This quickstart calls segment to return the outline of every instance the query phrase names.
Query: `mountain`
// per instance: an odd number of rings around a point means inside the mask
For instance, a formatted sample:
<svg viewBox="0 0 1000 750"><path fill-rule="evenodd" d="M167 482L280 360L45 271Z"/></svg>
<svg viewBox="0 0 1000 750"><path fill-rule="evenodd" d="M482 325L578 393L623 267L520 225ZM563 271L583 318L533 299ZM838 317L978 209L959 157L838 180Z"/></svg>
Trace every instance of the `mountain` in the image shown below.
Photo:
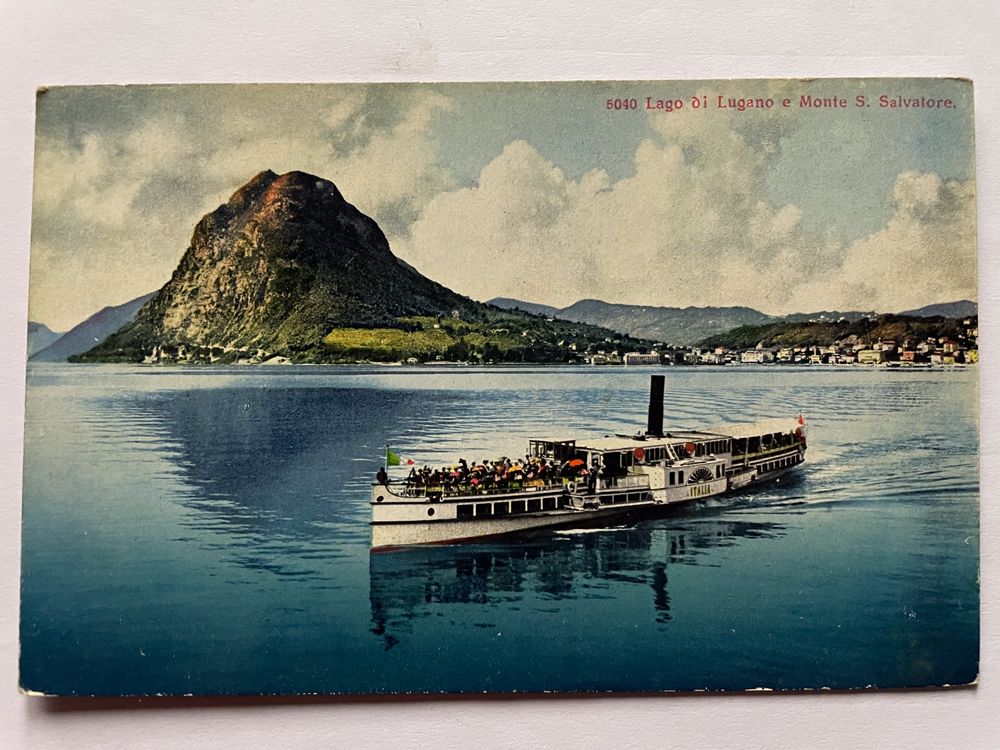
<svg viewBox="0 0 1000 750"><path fill-rule="evenodd" d="M138 310L154 295L150 293L120 305L105 307L75 326L56 340L30 357L32 362L52 362L65 361L70 357L87 351L102 342L134 318Z"/></svg>
<svg viewBox="0 0 1000 750"><path fill-rule="evenodd" d="M345 200L333 182L298 171L280 175L265 170L234 193L230 200L200 220L172 278L140 308L133 320L75 361L262 361L278 357L297 362L418 359L456 359L466 361L564 361L584 345L623 337L608 330L564 322L553 323L522 313L505 312L460 295L431 280L396 258L378 224Z"/></svg>
<svg viewBox="0 0 1000 750"><path fill-rule="evenodd" d="M600 300L587 299L579 301L568 307L560 308L508 298L495 298L489 303L507 309L518 309L552 317L604 327L633 336L680 346L692 345L713 336L747 326L762 326L781 323L823 323L856 322L876 315L871 311L821 311L772 316L748 307L666 307L608 303ZM932 305L898 314L909 317L926 317L941 316L949 318L969 317L977 314L976 302L964 301Z"/></svg>
<svg viewBox="0 0 1000 750"><path fill-rule="evenodd" d="M63 334L54 332L45 325L41 323L29 320L27 328L27 355L29 358L36 353L44 349L58 339Z"/></svg>
<svg viewBox="0 0 1000 750"><path fill-rule="evenodd" d="M495 298L489 303L508 309L519 309L561 319L608 328L634 337L664 342L674 345L689 345L705 337L744 325L763 324L777 319L748 307L664 307L609 303L592 299L581 300L568 307L558 308L506 298Z"/></svg>
<svg viewBox="0 0 1000 750"><path fill-rule="evenodd" d="M977 303L969 300L963 300L954 302L933 304L912 310L902 312L899 315L919 317L932 317L939 316L949 318L964 318L978 315L978 307Z"/></svg>
<svg viewBox="0 0 1000 750"><path fill-rule="evenodd" d="M793 313L782 316L775 317L774 320L793 323L804 322L821 322L840 321L844 320L853 322L874 315L874 312L852 311L818 311L807 313Z"/></svg>
<svg viewBox="0 0 1000 750"><path fill-rule="evenodd" d="M899 344L909 339L913 342L931 338L945 337L961 341L966 337L966 328L961 319L884 314L853 321L845 319L801 322L778 321L762 325L743 326L723 333L713 335L698 342L698 346L705 348L724 347L730 349L750 349L761 343L765 346L827 346L836 341L850 339L858 343L870 343L882 340L892 340Z"/></svg>
<svg viewBox="0 0 1000 750"><path fill-rule="evenodd" d="M664 341L676 345L688 345L713 333L730 329L743 325L764 323L775 319L754 309L745 307L691 307L683 308L612 304L596 300L583 300L559 311L558 316L568 320L588 323L622 331L634 336Z"/></svg>
<svg viewBox="0 0 1000 750"><path fill-rule="evenodd" d="M505 310L518 310L537 315L552 317L558 314L560 308L542 304L522 301L511 298L501 297L497 297L487 301L487 303Z"/></svg>

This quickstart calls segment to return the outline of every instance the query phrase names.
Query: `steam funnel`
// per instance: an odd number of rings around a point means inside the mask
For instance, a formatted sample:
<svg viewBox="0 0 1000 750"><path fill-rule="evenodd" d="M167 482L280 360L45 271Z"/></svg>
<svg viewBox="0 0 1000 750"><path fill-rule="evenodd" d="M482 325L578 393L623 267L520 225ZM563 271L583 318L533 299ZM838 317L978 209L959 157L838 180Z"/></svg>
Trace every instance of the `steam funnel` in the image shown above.
<svg viewBox="0 0 1000 750"><path fill-rule="evenodd" d="M664 398L665 375L652 375L651 380L647 426L647 434L653 436L662 436L663 432Z"/></svg>

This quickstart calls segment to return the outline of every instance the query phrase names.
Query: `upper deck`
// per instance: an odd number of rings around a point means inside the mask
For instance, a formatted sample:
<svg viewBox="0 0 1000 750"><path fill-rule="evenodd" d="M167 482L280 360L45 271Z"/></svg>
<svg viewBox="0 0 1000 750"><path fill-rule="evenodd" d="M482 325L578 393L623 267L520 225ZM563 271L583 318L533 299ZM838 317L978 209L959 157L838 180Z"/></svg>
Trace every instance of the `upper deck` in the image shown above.
<svg viewBox="0 0 1000 750"><path fill-rule="evenodd" d="M641 433L633 435L610 435L580 438L536 438L529 441L529 455L564 461L582 460L587 465L612 465L622 468L638 464L647 464L713 455L742 454L759 451L764 448L796 443L802 426L796 419L780 418L748 423L723 424L703 430L685 429L670 430L658 436Z"/></svg>

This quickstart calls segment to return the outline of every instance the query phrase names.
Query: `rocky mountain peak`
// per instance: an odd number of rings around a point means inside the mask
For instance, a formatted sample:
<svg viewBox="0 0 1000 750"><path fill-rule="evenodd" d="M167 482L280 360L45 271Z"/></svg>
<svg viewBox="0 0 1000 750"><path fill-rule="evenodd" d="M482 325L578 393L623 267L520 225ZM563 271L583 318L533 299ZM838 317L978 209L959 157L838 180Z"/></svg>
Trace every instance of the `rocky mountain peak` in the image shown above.
<svg viewBox="0 0 1000 750"><path fill-rule="evenodd" d="M336 327L394 325L402 316L446 314L475 304L426 278L396 259L377 223L346 201L334 182L298 170L279 175L265 169L233 193L229 200L198 222L189 245L168 283L139 311L134 320L100 346L134 358L156 346L217 349L231 347L290 352L316 349L329 331Z"/></svg>
<svg viewBox="0 0 1000 750"><path fill-rule="evenodd" d="M252 201L257 199L278 177L276 173L268 169L257 174L245 184L235 191L229 199L226 205L232 208L237 209L244 207Z"/></svg>

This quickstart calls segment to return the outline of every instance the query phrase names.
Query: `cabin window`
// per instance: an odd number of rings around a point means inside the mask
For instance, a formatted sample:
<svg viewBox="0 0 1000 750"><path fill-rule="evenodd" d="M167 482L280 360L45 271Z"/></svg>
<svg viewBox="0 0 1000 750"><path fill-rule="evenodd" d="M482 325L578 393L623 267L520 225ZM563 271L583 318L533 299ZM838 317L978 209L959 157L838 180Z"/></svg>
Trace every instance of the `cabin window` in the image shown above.
<svg viewBox="0 0 1000 750"><path fill-rule="evenodd" d="M675 484L675 472L671 471L669 474L669 482L667 482L671 485Z"/></svg>
<svg viewBox="0 0 1000 750"><path fill-rule="evenodd" d="M679 471L678 474L678 484L684 484L685 480L685 475L684 471Z"/></svg>
<svg viewBox="0 0 1000 750"><path fill-rule="evenodd" d="M490 503L482 503L476 505L475 510L476 517L487 517L491 515L492 511L492 507Z"/></svg>
<svg viewBox="0 0 1000 750"><path fill-rule="evenodd" d="M500 516L509 514L509 506L508 502L498 502L494 503L494 507L493 511L495 515Z"/></svg>
<svg viewBox="0 0 1000 750"><path fill-rule="evenodd" d="M541 503L540 499L534 498L527 501L527 506L528 512L535 512L541 510Z"/></svg>
<svg viewBox="0 0 1000 750"><path fill-rule="evenodd" d="M469 518L473 518L473 506L470 504L461 504L457 506L457 517L460 519Z"/></svg>
<svg viewBox="0 0 1000 750"><path fill-rule="evenodd" d="M427 509L427 515L430 517L434 515L435 513L435 508L431 507Z"/></svg>
<svg viewBox="0 0 1000 750"><path fill-rule="evenodd" d="M543 499L543 510L551 510L555 509L556 505L556 499L552 497L547 497Z"/></svg>
<svg viewBox="0 0 1000 750"><path fill-rule="evenodd" d="M720 478L721 476L721 465L716 465L715 470L715 474L716 478Z"/></svg>
<svg viewBox="0 0 1000 750"><path fill-rule="evenodd" d="M525 510L525 501L521 500L516 501L511 501L511 513L523 513Z"/></svg>

